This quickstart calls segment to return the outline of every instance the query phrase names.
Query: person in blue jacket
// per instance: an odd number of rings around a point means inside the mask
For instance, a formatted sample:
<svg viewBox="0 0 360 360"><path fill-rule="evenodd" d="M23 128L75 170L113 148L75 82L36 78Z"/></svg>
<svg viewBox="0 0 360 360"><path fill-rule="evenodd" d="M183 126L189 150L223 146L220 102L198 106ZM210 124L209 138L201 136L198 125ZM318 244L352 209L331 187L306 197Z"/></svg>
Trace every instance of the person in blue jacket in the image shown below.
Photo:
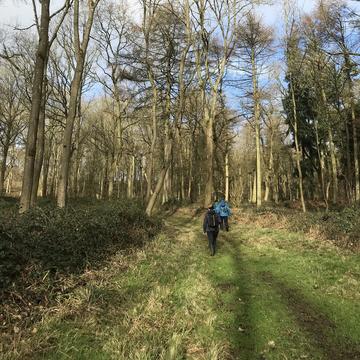
<svg viewBox="0 0 360 360"><path fill-rule="evenodd" d="M231 214L231 211L228 202L223 198L222 197L220 201L216 203L215 208L215 210L220 217L220 227L223 231L224 229L225 226L226 231L229 231L229 228L228 219Z"/></svg>

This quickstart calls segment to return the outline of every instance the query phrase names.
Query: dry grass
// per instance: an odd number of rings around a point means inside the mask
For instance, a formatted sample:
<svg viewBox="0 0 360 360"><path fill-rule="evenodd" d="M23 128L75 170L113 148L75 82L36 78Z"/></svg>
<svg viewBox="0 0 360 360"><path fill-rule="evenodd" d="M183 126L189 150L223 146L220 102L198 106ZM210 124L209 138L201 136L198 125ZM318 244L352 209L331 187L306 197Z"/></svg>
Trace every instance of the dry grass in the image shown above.
<svg viewBox="0 0 360 360"><path fill-rule="evenodd" d="M209 257L206 247L206 239L201 230L201 221L186 210L181 211L166 221L166 228L154 241L130 252L117 252L102 268L87 270L81 276L82 285L59 297L57 302L36 325L36 331L23 336L12 353L5 355L2 359L112 359L167 360L171 359L218 360L231 360L237 358L299 359L303 356L323 360L321 346L328 345L329 340L317 346L302 327L306 322L304 315L309 315L312 323L317 324L308 308L319 310L324 318L334 316L333 322L340 327L333 333L341 340L347 337L350 330L354 333L353 302L359 299L359 275L355 257L323 241L318 246L312 237L278 228L258 226L251 222L231 225L230 233L221 233L219 251L215 257ZM255 221L271 224L278 215L274 214ZM249 215L234 216L237 222ZM320 329L314 327L314 333Z"/></svg>
<svg viewBox="0 0 360 360"><path fill-rule="evenodd" d="M227 359L229 346L226 341L214 340L213 331L217 316L209 299L214 298L216 291L202 269L205 265L205 258L198 258L205 243L198 231L199 224L196 219L188 223L189 216L179 215L167 222L167 230L143 248L128 252L118 252L99 270L87 270L81 276L82 286L75 288L67 294L59 296L57 304L45 313L35 332L27 335L4 359L40 358L59 359L67 358L126 359ZM95 346L99 352L91 351Z"/></svg>
<svg viewBox="0 0 360 360"><path fill-rule="evenodd" d="M358 233L348 233L341 229L340 225L334 226L331 216L335 216L337 220L341 219L341 214L334 213L333 215L329 215L325 212L304 214L299 211L293 209L277 208L273 209L267 208L262 211L257 211L253 208L235 208L233 216L231 220L234 223L255 228L282 230L287 233L289 232L297 232L301 234L305 234L309 247L313 248L324 249L322 250L341 248L340 252L347 249L351 251L356 251L360 250L360 239ZM344 223L347 221L344 218ZM329 220L323 220L328 218Z"/></svg>

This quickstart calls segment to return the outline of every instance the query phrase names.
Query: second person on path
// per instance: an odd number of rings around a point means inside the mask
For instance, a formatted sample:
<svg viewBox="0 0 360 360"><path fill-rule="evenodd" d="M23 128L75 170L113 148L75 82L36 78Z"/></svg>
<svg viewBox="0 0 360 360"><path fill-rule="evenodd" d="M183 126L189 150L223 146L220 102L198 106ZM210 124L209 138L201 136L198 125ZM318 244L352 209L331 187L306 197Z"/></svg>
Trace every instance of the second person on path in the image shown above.
<svg viewBox="0 0 360 360"><path fill-rule="evenodd" d="M216 203L215 210L220 217L220 227L222 230L226 229L226 231L229 231L229 226L228 219L231 214L231 211L228 202L223 198L218 202Z"/></svg>

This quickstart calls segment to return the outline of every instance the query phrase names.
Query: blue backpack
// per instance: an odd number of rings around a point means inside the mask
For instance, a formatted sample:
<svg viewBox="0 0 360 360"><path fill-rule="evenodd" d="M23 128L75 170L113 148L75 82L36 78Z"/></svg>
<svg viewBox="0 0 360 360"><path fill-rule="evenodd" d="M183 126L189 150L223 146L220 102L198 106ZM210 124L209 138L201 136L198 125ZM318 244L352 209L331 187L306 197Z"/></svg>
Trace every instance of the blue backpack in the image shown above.
<svg viewBox="0 0 360 360"><path fill-rule="evenodd" d="M220 212L222 213L226 213L224 214L229 215L229 210L227 204L225 204L225 203L220 206Z"/></svg>

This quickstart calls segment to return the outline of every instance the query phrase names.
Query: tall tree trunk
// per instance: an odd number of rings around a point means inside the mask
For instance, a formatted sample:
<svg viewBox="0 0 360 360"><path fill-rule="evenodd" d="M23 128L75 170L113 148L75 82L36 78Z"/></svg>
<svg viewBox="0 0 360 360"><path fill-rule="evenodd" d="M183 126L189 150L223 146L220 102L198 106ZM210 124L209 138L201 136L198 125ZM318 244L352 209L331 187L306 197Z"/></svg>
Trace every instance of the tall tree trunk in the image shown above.
<svg viewBox="0 0 360 360"><path fill-rule="evenodd" d="M109 175L109 192L108 196L110 200L113 196L114 188L114 180L117 173L117 168L118 162L122 155L123 147L123 120L122 113L124 109L121 99L121 93L120 95L119 85L117 82L117 77L114 75L112 79L113 83L115 103L116 103L117 114L113 119L114 124L113 127L112 146L110 162Z"/></svg>
<svg viewBox="0 0 360 360"><path fill-rule="evenodd" d="M130 199L134 197L134 190L135 172L135 157L133 154L130 159L128 172L128 176L127 181L128 179L127 193L127 197Z"/></svg>
<svg viewBox="0 0 360 360"><path fill-rule="evenodd" d="M169 170L170 163L170 159L165 159L164 163L157 182L154 192L150 198L146 208L146 215L151 216L157 199L159 195L163 188L163 186L167 171ZM169 145L170 150L170 154L172 150L172 143L171 141Z"/></svg>
<svg viewBox="0 0 360 360"><path fill-rule="evenodd" d="M108 197L109 178L109 155L106 151L105 156L105 163L103 176L102 185L101 198L103 199L107 199Z"/></svg>
<svg viewBox="0 0 360 360"><path fill-rule="evenodd" d="M262 183L261 164L261 158L260 137L260 128L259 123L257 120L256 127L256 207L260 207L262 203Z"/></svg>
<svg viewBox="0 0 360 360"><path fill-rule="evenodd" d="M163 203L168 201L171 196L171 180L172 174L171 167L172 167L171 163L171 159L172 155L169 151L170 149L169 145L171 140L170 139L170 121L169 121L171 114L171 92L172 88L171 71L171 62L172 50L173 52L172 46L169 46L167 52L166 82L165 107L165 140L164 155L165 159L169 159L170 163L169 165L170 169L166 173L164 182L163 197ZM180 135L177 128L174 129L176 136L176 138L179 139Z"/></svg>
<svg viewBox="0 0 360 360"><path fill-rule="evenodd" d="M52 137L51 137L49 142L47 151L45 152L43 169L42 184L42 196L44 199L47 195L48 178L49 174L50 163L52 148Z"/></svg>
<svg viewBox="0 0 360 360"><path fill-rule="evenodd" d="M39 116L38 130L37 143L37 148L34 166L34 175L32 187L31 200L31 207L35 206L37 200L39 184L42 167L44 158L45 144L45 112L46 102L47 96L46 98L47 84L47 78L48 77L44 76L43 90L42 94L41 105ZM47 60L45 64L45 70L47 66Z"/></svg>
<svg viewBox="0 0 360 360"><path fill-rule="evenodd" d="M52 176L50 189L50 193L52 197L55 197L57 189L58 170L59 158L59 148L56 144L53 157Z"/></svg>
<svg viewBox="0 0 360 360"><path fill-rule="evenodd" d="M164 164L158 179L154 192L150 197L149 186L148 187L147 198L148 202L146 212L150 217L157 198L163 188L165 180L167 183L167 195L168 197L171 190L171 176L169 173L169 169L171 165L174 131L176 131L178 122L181 121L184 105L185 86L184 79L184 73L186 56L191 44L190 39L190 9L189 2L185 0L185 19L187 34L187 40L186 45L181 54L179 73L179 102L175 116L175 120L173 124L173 129L171 129L171 92L172 88L171 71L171 57L173 54L173 44L169 45L167 55L166 89L165 120L166 121L165 126L166 132L165 136L164 157ZM148 72L150 83L151 83L154 95L153 104L153 136L153 140L156 141L157 128L156 115L156 110L157 90L153 70L148 62ZM144 8L144 17L143 28L148 30L145 33L146 55L148 51L149 37L149 28L146 27L146 5ZM148 184L151 186L152 177L151 179L152 172L149 172ZM155 148L152 142L151 151L152 159ZM153 165L151 161L150 169L153 169Z"/></svg>
<svg viewBox="0 0 360 360"><path fill-rule="evenodd" d="M357 129L356 118L355 103L353 87L353 83L351 75L351 70L352 68L350 56L347 50L344 53L344 58L348 89L349 103L351 115L351 120L353 140L353 152L354 168L355 190L355 200L356 202L360 201L360 183L359 162L359 153L358 146Z"/></svg>
<svg viewBox="0 0 360 360"><path fill-rule="evenodd" d="M47 62L49 40L50 4L50 0L43 0L41 3L41 17L40 24L39 39L34 69L31 98L31 105L29 125L27 137L25 159L24 170L20 203L19 212L22 213L26 211L30 208L34 174L34 168L36 153L36 147L38 131L39 117L43 92L43 82L45 71L45 66Z"/></svg>
<svg viewBox="0 0 360 360"><path fill-rule="evenodd" d="M294 200L292 186L292 181L291 183L292 178L293 178L291 173L289 171L286 178L286 183L287 187L288 197L289 201L293 201ZM297 190L299 190L300 186L299 184Z"/></svg>
<svg viewBox="0 0 360 360"><path fill-rule="evenodd" d="M165 203L169 200L171 188L170 187L170 171L167 171L165 177L164 182L163 193L163 197L162 202ZM169 130L170 132L168 120L167 122L166 120L165 127L165 137L164 154L164 158L166 159L170 159L171 155L169 152L170 137ZM171 114L167 114L168 117Z"/></svg>
<svg viewBox="0 0 360 360"><path fill-rule="evenodd" d="M229 152L228 147L226 147L225 158L225 200L228 201L229 201Z"/></svg>
<svg viewBox="0 0 360 360"><path fill-rule="evenodd" d="M83 61L81 58L81 65L79 62L77 65L74 78L71 84L68 116L66 120L65 130L63 135L62 154L60 164L60 173L58 185L57 198L57 205L62 208L65 207L66 203L67 192L69 177L70 163L72 151L72 136L79 98L82 77L83 69Z"/></svg>
<svg viewBox="0 0 360 360"><path fill-rule="evenodd" d="M318 130L317 122L315 122L315 127L316 147L318 156L319 164L319 175L321 194L326 206L326 208L328 208L328 204L326 195L325 174L324 175L325 169L325 163L322 151L321 152L320 146Z"/></svg>
<svg viewBox="0 0 360 360"><path fill-rule="evenodd" d="M157 93L158 95L157 89L155 83L152 90L153 94L152 103L153 101L152 108L152 115L151 144L149 158L147 166L147 185L146 200L149 201L152 194L153 171L154 165L154 159L155 151L157 140Z"/></svg>
<svg viewBox="0 0 360 360"><path fill-rule="evenodd" d="M4 143L6 144L3 147L3 153L0 170L0 196L2 196L4 192L5 174L6 176L7 163L8 153L10 145L8 143Z"/></svg>
<svg viewBox="0 0 360 360"><path fill-rule="evenodd" d="M158 96L157 85L155 81L154 74L150 57L150 33L152 32L153 20L155 12L155 5L151 2L143 1L143 15L142 30L144 35L145 47L144 51L145 53L145 59L146 63L147 75L151 85L152 93L152 119L151 138L150 153L147 159L147 172L146 176L147 184L146 197L146 201L149 202L153 193L152 194L152 189L154 166L154 161L155 151L157 140L157 131L158 127L157 120L157 106Z"/></svg>
<svg viewBox="0 0 360 360"><path fill-rule="evenodd" d="M192 153L190 150L189 157L188 182L187 196L190 201L192 201L193 181L193 158Z"/></svg>
<svg viewBox="0 0 360 360"><path fill-rule="evenodd" d="M256 169L253 174L253 182L252 193L251 202L254 204L256 204L257 196L257 178Z"/></svg>
<svg viewBox="0 0 360 360"><path fill-rule="evenodd" d="M111 155L110 159L109 176L108 199L109 198L110 200L113 196L114 188L114 180L116 172L116 160L114 152L112 152Z"/></svg>
<svg viewBox="0 0 360 360"><path fill-rule="evenodd" d="M57 205L62 208L66 206L66 199L69 176L70 163L72 151L72 139L73 129L78 107L78 102L81 101L81 88L87 49L91 32L95 10L99 0L95 0L94 2L89 2L88 17L83 32L82 43L80 43L79 0L74 0L74 14L73 18L74 32L74 41L76 60L76 64L74 77L71 83L70 92L69 108L63 138L63 144L60 173L57 197Z"/></svg>
<svg viewBox="0 0 360 360"><path fill-rule="evenodd" d="M281 180L281 184L283 199L288 199L287 195L288 191L286 190L288 190L287 183L287 177L286 175L282 175Z"/></svg>
<svg viewBox="0 0 360 360"><path fill-rule="evenodd" d="M292 106L294 122L293 124L294 132L294 136L296 155L296 163L299 179L299 193L303 212L306 212L306 207L304 198L303 185L303 180L301 164L300 158L301 154L299 145L298 140L298 129L297 108L296 101L295 97L293 79L290 73L290 84L291 92ZM290 190L290 194L291 196L291 192Z"/></svg>
<svg viewBox="0 0 360 360"><path fill-rule="evenodd" d="M332 200L335 205L337 203L338 187L337 166L335 151L335 148L333 140L332 131L330 127L328 129L329 145L330 151L332 176L333 190L333 195Z"/></svg>
<svg viewBox="0 0 360 360"><path fill-rule="evenodd" d="M251 50L252 78L253 93L254 109L255 132L256 152L256 180L257 178L256 185L256 206L260 208L262 201L262 185L261 162L261 155L260 132L260 101L258 89L258 83L257 76L258 78L257 70L255 54L255 50L253 47Z"/></svg>
<svg viewBox="0 0 360 360"><path fill-rule="evenodd" d="M80 176L80 168L81 156L78 155L79 148L77 148L77 153L75 158L74 169L73 168L74 175L73 182L72 191L74 198L77 198L79 194L80 186L79 182Z"/></svg>
<svg viewBox="0 0 360 360"><path fill-rule="evenodd" d="M269 160L267 172L266 177L266 187L265 191L264 200L265 202L269 200L270 193L271 187L274 191L274 186L272 187L270 186L274 183L274 179L273 150L273 131L271 127L270 131L269 142ZM273 195L275 195L275 193L273 190Z"/></svg>
<svg viewBox="0 0 360 360"><path fill-rule="evenodd" d="M265 187L264 202L267 202L269 200L270 192L270 178L269 174L267 174L265 180Z"/></svg>
<svg viewBox="0 0 360 360"><path fill-rule="evenodd" d="M173 167L172 167L178 175L179 195L179 199L184 201L185 197L185 172L184 159L186 156L186 151L184 148L180 131L178 131L177 134L177 142L178 146L177 151L174 152L178 155L178 163L177 167L175 166L176 162L176 157L173 161Z"/></svg>
<svg viewBox="0 0 360 360"><path fill-rule="evenodd" d="M252 181L252 176L250 172L248 175L248 190L249 188L248 195L249 195L248 198L248 202L251 203L252 203L253 192Z"/></svg>
<svg viewBox="0 0 360 360"><path fill-rule="evenodd" d="M118 176L117 185L117 199L120 199L121 195L121 180ZM118 166L117 164L117 173L119 173Z"/></svg>
<svg viewBox="0 0 360 360"><path fill-rule="evenodd" d="M279 202L279 177L277 173L278 172L274 172L273 185L273 197L275 204L278 204Z"/></svg>
<svg viewBox="0 0 360 360"><path fill-rule="evenodd" d="M353 180L352 171L351 161L350 142L350 135L348 122L345 116L344 123L346 134L346 154L347 170L346 175L347 173L346 183L349 202L350 203L352 202L354 197L353 194L353 183L352 178Z"/></svg>
<svg viewBox="0 0 360 360"><path fill-rule="evenodd" d="M353 143L353 149L354 155L353 153L354 161L354 168L355 190L355 200L357 203L360 199L360 193L359 162L359 153L358 148L357 129L356 121L355 106L354 101L351 96L351 115L352 121Z"/></svg>
<svg viewBox="0 0 360 360"><path fill-rule="evenodd" d="M5 193L9 195L11 195L12 187L13 173L13 169L11 168L8 175L7 180L6 190Z"/></svg>
<svg viewBox="0 0 360 360"><path fill-rule="evenodd" d="M322 86L321 88L322 98L326 116L326 121L328 128L328 132L329 146L331 162L331 169L333 188L333 194L332 201L335 205L337 202L338 185L337 170L336 158L335 151L335 146L333 140L332 132L331 121L329 113L329 108L326 94L325 90Z"/></svg>
<svg viewBox="0 0 360 360"><path fill-rule="evenodd" d="M184 156L182 152L182 150L180 147L179 152L180 171L180 196L181 200L184 200L185 198L185 181L184 160Z"/></svg>
<svg viewBox="0 0 360 360"><path fill-rule="evenodd" d="M140 164L140 196L142 200L144 196L144 171L143 156L141 155L140 161L139 166Z"/></svg>
<svg viewBox="0 0 360 360"><path fill-rule="evenodd" d="M80 168L82 155L81 142L81 118L82 116L81 101L79 101L78 104L77 114L75 122L76 131L75 132L75 137L74 141L75 145L73 151L74 156L73 175L73 182L71 191L75 199L77 197L79 193L79 184Z"/></svg>
<svg viewBox="0 0 360 360"><path fill-rule="evenodd" d="M352 181L352 172L351 159L350 144L351 142L349 128L348 119L345 113L345 117L344 114L340 100L337 100L336 105L336 109L339 119L341 119L345 130L346 138L344 142L344 146L346 150L346 175L344 175L345 185L345 193L347 197L348 203L351 203L353 200L353 193L352 188L353 190Z"/></svg>
<svg viewBox="0 0 360 360"><path fill-rule="evenodd" d="M209 114L209 110L205 108L206 134L205 132L206 140L206 148L205 146L206 158L205 162L206 170L206 179L204 203L204 207L206 207L212 202L213 198L213 193L214 189L213 180L214 145L213 134L213 121L212 114Z"/></svg>
<svg viewBox="0 0 360 360"><path fill-rule="evenodd" d="M207 174L205 189L205 201L204 205L207 207L213 200L214 186L214 150L215 146L214 141L214 124L217 102L217 96L220 83L222 76L219 76L212 90L212 94L210 98L210 106L205 105L205 112L206 128L205 132L206 140L206 160L205 162ZM225 63L223 59L220 72L223 73L225 67Z"/></svg>

